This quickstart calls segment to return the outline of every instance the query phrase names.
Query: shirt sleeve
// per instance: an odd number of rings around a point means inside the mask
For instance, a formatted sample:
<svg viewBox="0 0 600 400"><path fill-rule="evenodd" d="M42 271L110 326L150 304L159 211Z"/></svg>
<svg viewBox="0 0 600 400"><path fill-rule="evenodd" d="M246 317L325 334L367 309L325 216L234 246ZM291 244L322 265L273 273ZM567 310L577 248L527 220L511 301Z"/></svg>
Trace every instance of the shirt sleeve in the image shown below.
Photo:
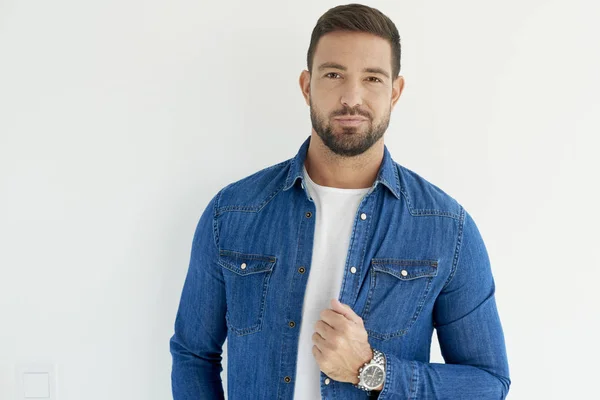
<svg viewBox="0 0 600 400"><path fill-rule="evenodd" d="M445 285L435 302L433 313L433 318L441 350L445 363L426 363L404 359L385 352L386 362L386 378L378 399L505 399L511 384L503 332L495 301L495 286L487 251L480 233L471 216L463 208L456 250L455 264Z"/></svg>
<svg viewBox="0 0 600 400"><path fill-rule="evenodd" d="M221 268L218 264L218 236L216 230L215 210L220 191L208 204L197 225L193 240L189 265L180 300L175 322L174 333L170 340L170 349L173 361L171 374L172 390L174 400L211 399L225 399L221 378L222 366L222 346L227 335L225 315L226 311L225 288Z"/></svg>

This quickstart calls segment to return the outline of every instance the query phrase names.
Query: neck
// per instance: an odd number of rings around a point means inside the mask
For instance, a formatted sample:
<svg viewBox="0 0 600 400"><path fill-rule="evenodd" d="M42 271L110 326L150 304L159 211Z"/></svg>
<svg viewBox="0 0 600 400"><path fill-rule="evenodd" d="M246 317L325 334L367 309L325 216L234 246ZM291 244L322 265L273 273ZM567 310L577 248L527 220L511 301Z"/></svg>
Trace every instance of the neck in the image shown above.
<svg viewBox="0 0 600 400"><path fill-rule="evenodd" d="M319 136L313 130L305 161L305 166L309 175L314 182L322 186L350 189L363 188L371 187L377 176L383 158L384 150L383 137L365 152L359 155L351 157L345 157L334 153L324 144Z"/></svg>

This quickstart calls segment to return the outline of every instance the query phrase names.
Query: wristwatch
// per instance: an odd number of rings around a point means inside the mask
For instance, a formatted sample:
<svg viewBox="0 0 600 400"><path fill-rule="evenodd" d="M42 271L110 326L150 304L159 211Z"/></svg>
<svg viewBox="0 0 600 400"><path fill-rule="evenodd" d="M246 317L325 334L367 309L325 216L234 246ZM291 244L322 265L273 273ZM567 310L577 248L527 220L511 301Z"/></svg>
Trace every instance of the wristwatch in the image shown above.
<svg viewBox="0 0 600 400"><path fill-rule="evenodd" d="M358 374L359 383L355 385L358 388L366 391L370 391L380 386L385 381L385 356L379 351L373 348L373 358L359 369L359 376Z"/></svg>

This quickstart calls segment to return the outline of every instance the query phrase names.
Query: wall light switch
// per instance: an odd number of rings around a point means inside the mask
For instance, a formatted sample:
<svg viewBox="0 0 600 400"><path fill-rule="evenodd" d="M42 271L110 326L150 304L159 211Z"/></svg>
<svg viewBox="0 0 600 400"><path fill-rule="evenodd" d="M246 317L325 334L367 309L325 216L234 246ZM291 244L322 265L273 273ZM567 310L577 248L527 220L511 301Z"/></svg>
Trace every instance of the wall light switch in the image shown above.
<svg viewBox="0 0 600 400"><path fill-rule="evenodd" d="M56 393L56 367L52 364L21 364L16 366L16 385L17 389L16 396L16 400L58 400Z"/></svg>

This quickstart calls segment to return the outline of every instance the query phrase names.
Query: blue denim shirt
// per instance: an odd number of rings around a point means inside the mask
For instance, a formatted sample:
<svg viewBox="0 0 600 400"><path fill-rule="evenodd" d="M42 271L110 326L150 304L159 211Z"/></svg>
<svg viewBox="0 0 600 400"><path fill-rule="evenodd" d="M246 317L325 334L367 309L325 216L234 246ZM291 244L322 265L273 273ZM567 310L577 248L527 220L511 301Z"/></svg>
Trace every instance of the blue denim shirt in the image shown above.
<svg viewBox="0 0 600 400"><path fill-rule="evenodd" d="M494 297L495 287L486 247L473 219L456 200L412 171L396 163L386 147L376 180L359 205L354 221L339 298L363 318L371 346L385 354L386 374L383 391L367 393L346 382L334 381L321 372L320 386L322 399L504 399L509 389L510 381L503 333ZM172 358L172 389L175 400L224 399L221 377L222 345L227 337L228 351L227 393L229 399L293 399L303 299L310 270L315 226L315 205L303 184L303 165L310 140L308 136L294 158L264 169L223 188L212 198L201 217L194 235L189 266L170 343ZM433 328L436 328L444 363L429 363Z"/></svg>

